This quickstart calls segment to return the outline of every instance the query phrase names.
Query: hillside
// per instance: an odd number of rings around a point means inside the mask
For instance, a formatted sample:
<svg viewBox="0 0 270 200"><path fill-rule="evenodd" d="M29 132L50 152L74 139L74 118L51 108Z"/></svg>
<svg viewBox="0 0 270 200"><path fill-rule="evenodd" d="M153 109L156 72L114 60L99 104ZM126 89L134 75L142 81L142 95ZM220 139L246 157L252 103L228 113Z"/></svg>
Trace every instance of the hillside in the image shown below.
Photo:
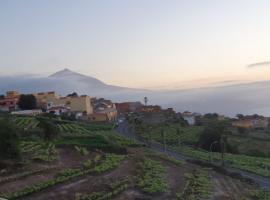
<svg viewBox="0 0 270 200"><path fill-rule="evenodd" d="M19 163L1 160L0 197L11 199L44 200L50 199L55 200L61 199L72 200L93 200L110 199L114 200L135 199L164 200L162 199L189 200L197 199L214 200L230 199L267 200L270 194L260 189L257 185L238 176L222 173L217 170L182 160L178 160L166 154L150 150L134 141L119 135L107 124L90 124L52 119L45 119L56 124L59 130L58 136L48 142L44 141L41 134L38 138L37 134L40 130L39 119L31 117L13 117L12 121L20 134L19 144L22 152Z"/></svg>

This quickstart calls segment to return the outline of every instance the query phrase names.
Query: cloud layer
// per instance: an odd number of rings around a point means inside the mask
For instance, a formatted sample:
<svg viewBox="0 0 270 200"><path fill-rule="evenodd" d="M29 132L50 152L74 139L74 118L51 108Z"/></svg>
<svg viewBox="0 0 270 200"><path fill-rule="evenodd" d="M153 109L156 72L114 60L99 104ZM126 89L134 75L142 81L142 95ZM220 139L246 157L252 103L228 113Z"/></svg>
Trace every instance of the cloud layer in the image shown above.
<svg viewBox="0 0 270 200"><path fill-rule="evenodd" d="M247 67L250 68L256 67L265 66L269 65L270 67L270 61L266 61L262 62L254 63L248 65Z"/></svg>

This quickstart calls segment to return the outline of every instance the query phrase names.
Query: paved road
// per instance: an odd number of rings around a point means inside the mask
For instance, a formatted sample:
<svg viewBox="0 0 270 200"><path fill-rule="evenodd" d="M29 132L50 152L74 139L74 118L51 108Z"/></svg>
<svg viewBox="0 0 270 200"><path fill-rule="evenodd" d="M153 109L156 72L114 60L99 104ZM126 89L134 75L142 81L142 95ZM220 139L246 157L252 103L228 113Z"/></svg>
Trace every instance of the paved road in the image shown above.
<svg viewBox="0 0 270 200"><path fill-rule="evenodd" d="M164 152L164 149L162 145L157 144L153 144L150 146L141 141L137 136L137 135L130 131L129 126L127 122L123 122L122 124L121 122L117 128L118 133L122 135L130 138L135 140L139 143L143 144L154 150L161 152ZM244 178L248 178L251 179L263 188L270 189L270 178L260 176L249 172L243 171L239 169L231 168L226 168L227 171L233 173L237 173L241 174ZM182 155L176 152L167 149L166 152L169 155L179 160L195 160L194 158Z"/></svg>

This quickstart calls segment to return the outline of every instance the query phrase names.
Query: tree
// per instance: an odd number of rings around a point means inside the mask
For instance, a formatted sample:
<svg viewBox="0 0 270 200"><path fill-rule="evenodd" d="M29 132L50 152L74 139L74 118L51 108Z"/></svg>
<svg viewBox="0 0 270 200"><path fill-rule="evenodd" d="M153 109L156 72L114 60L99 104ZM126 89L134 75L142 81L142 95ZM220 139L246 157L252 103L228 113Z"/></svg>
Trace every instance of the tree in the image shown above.
<svg viewBox="0 0 270 200"><path fill-rule="evenodd" d="M78 97L78 94L75 92L72 93L67 95L67 97Z"/></svg>
<svg viewBox="0 0 270 200"><path fill-rule="evenodd" d="M51 121L43 118L39 118L39 126L43 131L43 135L45 140L51 140L58 135L59 131L56 125Z"/></svg>
<svg viewBox="0 0 270 200"><path fill-rule="evenodd" d="M204 115L205 118L210 119L217 119L218 118L218 114L216 113L208 113Z"/></svg>
<svg viewBox="0 0 270 200"><path fill-rule="evenodd" d="M238 114L235 116L239 119L243 119L244 117L244 115L242 114Z"/></svg>
<svg viewBox="0 0 270 200"><path fill-rule="evenodd" d="M227 127L225 123L221 123L214 123L210 124L206 127L205 128L200 136L199 141L199 146L204 149L208 151L210 147L211 144L216 141L220 144L220 141L222 137L228 133ZM221 152L221 148L220 145L216 145L213 147L213 151L216 151Z"/></svg>
<svg viewBox="0 0 270 200"><path fill-rule="evenodd" d="M20 154L19 145L19 138L17 134L13 124L11 124L7 119L3 119L1 120L0 121L0 158L5 159L11 159L18 158Z"/></svg>
<svg viewBox="0 0 270 200"><path fill-rule="evenodd" d="M30 94L24 95L26 94L22 94L21 96L20 94L20 100L19 98L18 106L23 110L29 110L37 108L37 101L34 95Z"/></svg>
<svg viewBox="0 0 270 200"><path fill-rule="evenodd" d="M238 127L237 129L239 134L241 135L245 135L248 131L248 129L243 127Z"/></svg>

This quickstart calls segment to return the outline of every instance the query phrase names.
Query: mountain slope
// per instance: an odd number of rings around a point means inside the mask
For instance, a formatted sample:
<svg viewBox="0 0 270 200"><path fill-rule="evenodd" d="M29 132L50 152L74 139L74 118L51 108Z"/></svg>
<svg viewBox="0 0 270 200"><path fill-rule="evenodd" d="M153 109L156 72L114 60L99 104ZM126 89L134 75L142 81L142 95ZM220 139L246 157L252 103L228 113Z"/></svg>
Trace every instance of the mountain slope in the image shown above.
<svg viewBox="0 0 270 200"><path fill-rule="evenodd" d="M165 107L172 107L179 111L189 110L203 113L212 112L217 112L232 116L238 113L251 114L256 113L270 116L270 81L256 82L252 83L238 84L227 86L210 87L206 88L181 90L159 91L155 91L139 89L134 89L109 85L95 78L80 74L67 69L65 69L48 76L50 77L39 78L35 78L27 76L5 77L0 77L0 94L4 93L8 90L17 90L23 93L28 93L44 91L56 91L62 95L66 95L75 91L80 94L87 94L93 97L101 97L108 98L114 101L142 101L145 95L149 98L151 104L159 104Z"/></svg>

